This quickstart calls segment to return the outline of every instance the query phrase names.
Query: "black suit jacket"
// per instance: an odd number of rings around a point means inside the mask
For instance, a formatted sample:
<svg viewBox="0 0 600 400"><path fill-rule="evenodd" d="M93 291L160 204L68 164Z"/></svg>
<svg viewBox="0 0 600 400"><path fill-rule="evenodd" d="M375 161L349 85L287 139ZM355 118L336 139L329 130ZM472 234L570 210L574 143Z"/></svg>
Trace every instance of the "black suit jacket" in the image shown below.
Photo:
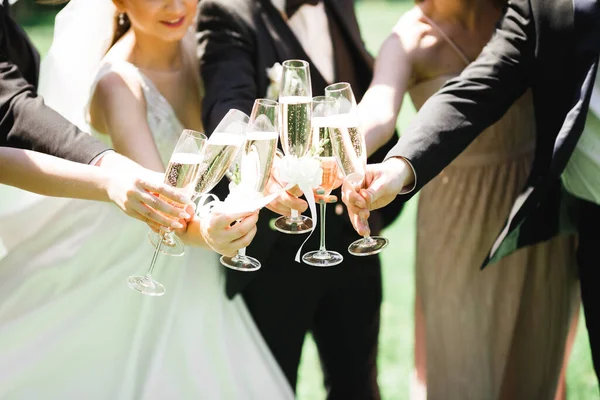
<svg viewBox="0 0 600 400"><path fill-rule="evenodd" d="M230 108L237 108L249 114L255 99L265 97L270 82L265 69L289 59L304 59L310 63L313 95L324 94L324 88L328 85L305 52L282 16L269 0L202 0L199 5L198 26L198 41L201 73L206 90L203 105L203 118L207 132L211 132ZM372 79L373 59L364 46L354 11L353 0L325 0L325 4L339 24L346 38L355 63L358 86L353 88L359 102ZM247 252L262 261L266 260L278 240L296 240L271 229L268 223L277 215L264 208L258 223L258 234ZM347 214L337 215L333 212L334 207L330 205L327 216L328 242L347 245L357 237L349 222ZM264 268L257 273L250 274L227 270L227 294L232 296L239 292L255 275L265 273ZM403 204L397 204L385 211L372 213L369 221L374 234L395 219ZM393 146L395 138L370 158L370 162L380 161ZM286 254L284 262L293 262L293 254ZM220 198L226 193L217 189ZM314 244L307 244L306 248L311 249Z"/></svg>
<svg viewBox="0 0 600 400"><path fill-rule="evenodd" d="M427 101L389 156L405 156L416 170L416 191L434 177L469 145L484 129L498 120L505 112L528 88L532 88L537 128L537 144L535 160L527 183L514 205L506 224L484 263L495 261L519 248L546 240L560 233L573 232L577 209L577 201L562 189L560 177L582 132L596 70L600 43L600 8L597 0L574 0L578 9L575 13L572 0L512 0L493 37L476 60L457 78L452 80Z"/></svg>
<svg viewBox="0 0 600 400"><path fill-rule="evenodd" d="M39 69L39 55L20 26L10 16L6 0L0 7L0 146L16 147L38 151L81 163L88 163L107 149L105 145L78 129L64 118L50 108L44 105L42 98L36 95Z"/></svg>

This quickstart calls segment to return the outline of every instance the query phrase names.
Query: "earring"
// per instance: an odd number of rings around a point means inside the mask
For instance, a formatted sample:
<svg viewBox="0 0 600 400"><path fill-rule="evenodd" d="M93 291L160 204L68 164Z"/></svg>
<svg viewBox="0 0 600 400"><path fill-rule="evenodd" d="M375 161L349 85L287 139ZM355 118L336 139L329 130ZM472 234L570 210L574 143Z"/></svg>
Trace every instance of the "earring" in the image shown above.
<svg viewBox="0 0 600 400"><path fill-rule="evenodd" d="M118 23L121 27L122 26L125 24L125 13L120 13L118 17Z"/></svg>

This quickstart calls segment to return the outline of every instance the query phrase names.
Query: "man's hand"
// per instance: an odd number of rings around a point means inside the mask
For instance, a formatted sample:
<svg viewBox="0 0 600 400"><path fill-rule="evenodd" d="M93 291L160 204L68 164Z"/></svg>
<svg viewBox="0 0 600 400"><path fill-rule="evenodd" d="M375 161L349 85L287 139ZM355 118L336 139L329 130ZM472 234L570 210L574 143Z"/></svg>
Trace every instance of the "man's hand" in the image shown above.
<svg viewBox="0 0 600 400"><path fill-rule="evenodd" d="M218 253L229 257L233 257L239 249L247 247L252 241L257 231L258 211L253 212L248 212L232 214L228 214L216 212L212 212L209 218L202 220L199 226L204 242L211 248ZM196 224L199 220L195 219L189 224L188 230L188 234L196 230Z"/></svg>
<svg viewBox="0 0 600 400"><path fill-rule="evenodd" d="M363 235L368 234L369 230L368 226L365 221L369 218L369 211L384 207L394 200L406 185L414 182L414 176L411 167L402 158L392 158L382 163L367 165L363 187L359 193L348 182L344 182L342 190L342 198L347 207L351 221L358 234Z"/></svg>
<svg viewBox="0 0 600 400"><path fill-rule="evenodd" d="M175 189L163 184L164 174L151 171L142 167L136 163L121 155L111 152L102 157L97 164L101 168L105 169L108 175L105 188L110 200L129 216L140 220L146 223L155 230L163 226L171 228L180 229L184 227L185 220L190 219L194 208L192 202ZM168 201L158 198L159 194L170 199L176 204L182 204L185 208L172 205Z"/></svg>

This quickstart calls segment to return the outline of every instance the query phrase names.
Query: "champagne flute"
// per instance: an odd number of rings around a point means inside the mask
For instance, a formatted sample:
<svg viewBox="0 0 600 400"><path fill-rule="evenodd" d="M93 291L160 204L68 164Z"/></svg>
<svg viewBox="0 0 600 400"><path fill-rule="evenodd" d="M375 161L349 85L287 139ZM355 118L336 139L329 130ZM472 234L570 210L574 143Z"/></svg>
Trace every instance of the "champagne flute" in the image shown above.
<svg viewBox="0 0 600 400"><path fill-rule="evenodd" d="M301 60L288 60L283 63L283 69L279 101L282 121L281 142L284 153L288 156L304 157L311 148L311 112L312 90L309 66L308 62ZM291 234L303 234L312 230L313 222L311 218L299 214L298 210L291 210L291 217L279 217L275 222L275 228L282 233Z"/></svg>
<svg viewBox="0 0 600 400"><path fill-rule="evenodd" d="M330 194L337 179L338 167L336 158L334 157L332 145L329 136L329 127L332 123L331 117L334 115L336 102L332 97L318 96L312 99L312 129L313 145L320 149L319 157L323 171L321 188L325 191L325 196ZM319 250L309 252L303 255L302 259L308 265L320 267L328 267L340 264L343 260L343 256L337 252L326 249L325 240L325 229L326 203L320 200L320 245Z"/></svg>
<svg viewBox="0 0 600 400"><path fill-rule="evenodd" d="M232 108L223 118L210 136L204 148L202 160L199 171L197 184L195 192L192 198L194 202L203 195L211 191L222 178L235 158L245 139L245 132L247 128L248 116L241 111ZM161 247L161 251L166 254L178 256L184 254L184 247L182 242L172 233ZM150 239L154 246L160 236L151 232ZM165 244L170 245L168 239L172 239L175 244L171 247L164 248Z"/></svg>
<svg viewBox="0 0 600 400"><path fill-rule="evenodd" d="M263 192L269 178L277 146L279 119L279 104L275 101L264 99L257 99L254 104L250 118L246 137L246 141L239 165L241 180L238 184L260 193ZM261 264L257 259L245 255L245 248L239 250L235 256L231 257L222 256L220 260L223 265L231 269L248 272L260 269Z"/></svg>
<svg viewBox="0 0 600 400"><path fill-rule="evenodd" d="M336 115L332 119L332 124L329 131L333 150L339 165L345 176L346 181L358 192L364 185L366 162L366 146L364 138L359 129L357 105L350 84L343 82L325 87L326 96L335 99L336 103L335 111ZM372 237L368 234L362 238L352 243L348 248L349 253L356 256L366 256L380 253L390 242L385 238L378 236ZM365 225L369 225L365 220Z"/></svg>
<svg viewBox="0 0 600 400"><path fill-rule="evenodd" d="M178 189L187 196L192 196L198 175L202 157L202 151L207 140L206 136L199 132L191 130L184 130L180 136L169 162L165 175L164 183ZM164 294L165 290L164 286L155 280L151 276L156 264L157 258L162 246L166 244L166 240L157 240L154 253L147 273L143 276L133 276L129 277L128 282L129 287L141 293L152 296L160 296ZM161 195L160 198L167 201L173 205L184 209L186 205L174 201L166 198ZM164 227L160 229L161 237L164 237L167 233ZM180 243L180 239L174 238Z"/></svg>
<svg viewBox="0 0 600 400"><path fill-rule="evenodd" d="M210 136L206 143L195 189L194 201L212 190L223 177L230 167L244 143L249 117L241 111L234 109L230 109Z"/></svg>

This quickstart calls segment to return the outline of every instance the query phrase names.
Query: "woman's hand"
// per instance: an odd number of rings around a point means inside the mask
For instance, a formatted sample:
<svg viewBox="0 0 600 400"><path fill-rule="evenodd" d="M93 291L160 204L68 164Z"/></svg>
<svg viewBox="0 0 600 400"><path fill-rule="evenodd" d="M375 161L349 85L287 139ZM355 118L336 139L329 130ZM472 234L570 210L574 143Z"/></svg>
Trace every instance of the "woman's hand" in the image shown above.
<svg viewBox="0 0 600 400"><path fill-rule="evenodd" d="M207 247L215 251L220 254L231 257L234 256L239 249L246 247L252 242L257 230L256 224L258 220L258 211L230 214L213 211L207 218L201 219L197 217L188 222L187 229L179 229L175 231L185 244L194 246Z"/></svg>
<svg viewBox="0 0 600 400"><path fill-rule="evenodd" d="M213 212L208 220L203 221L202 227L202 233L205 241L212 249L218 253L229 257L233 257L239 249L247 247L252 241L257 231L258 211L253 212L248 212L232 214Z"/></svg>
<svg viewBox="0 0 600 400"><path fill-rule="evenodd" d="M136 163L116 153L109 153L104 156L98 164L107 174L105 189L110 200L114 203L127 215L140 220L146 223L155 230L163 226L170 228L179 229L184 227L185 220L190 219L194 208L193 203L175 189L163 184L164 178L163 174L151 171L142 167ZM172 204L184 204L185 209ZM160 199L159 195L163 196L167 199Z"/></svg>

